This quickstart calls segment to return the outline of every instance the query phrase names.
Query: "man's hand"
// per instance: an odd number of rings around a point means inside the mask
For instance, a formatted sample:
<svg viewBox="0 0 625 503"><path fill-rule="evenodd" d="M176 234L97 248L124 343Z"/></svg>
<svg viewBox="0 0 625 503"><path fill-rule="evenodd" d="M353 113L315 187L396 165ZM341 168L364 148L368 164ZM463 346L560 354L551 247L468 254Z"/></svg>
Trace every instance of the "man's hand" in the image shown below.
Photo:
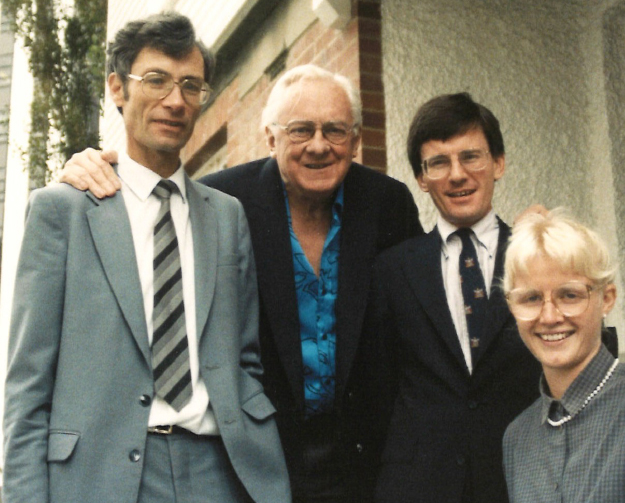
<svg viewBox="0 0 625 503"><path fill-rule="evenodd" d="M101 199L108 196L113 196L117 191L121 189L121 181L110 164L117 162L118 158L117 152L113 151L103 151L101 152L91 148L87 149L79 153L74 154L67 162L59 174L59 181L65 183L69 184L80 190L90 190L97 198Z"/></svg>

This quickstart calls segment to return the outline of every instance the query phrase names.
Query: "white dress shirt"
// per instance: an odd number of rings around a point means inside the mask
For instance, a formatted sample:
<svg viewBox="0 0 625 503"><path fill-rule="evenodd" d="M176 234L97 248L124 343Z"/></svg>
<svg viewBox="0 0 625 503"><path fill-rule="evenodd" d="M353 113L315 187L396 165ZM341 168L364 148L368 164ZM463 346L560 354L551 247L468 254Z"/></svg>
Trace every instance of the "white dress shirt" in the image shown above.
<svg viewBox="0 0 625 503"><path fill-rule="evenodd" d="M209 399L205 384L199 375L198 341L196 326L193 237L186 196L185 173L181 166L169 179L178 186L180 193L173 194L170 201L170 207L179 245L182 274L185 319L188 341L193 394L191 400L179 413L162 399L154 396L150 413L148 426L165 425L178 425L197 434L219 434L213 413L208 407ZM161 202L152 192L161 178L158 174L132 160L124 153L119 156L118 173L122 182L121 192L129 215L143 297L148 336L151 346L153 333L153 230Z"/></svg>
<svg viewBox="0 0 625 503"><path fill-rule="evenodd" d="M437 227L442 239L441 254L441 259L443 279L448 304L456 331L469 372L472 373L473 368L468 330L464 308L464 302L460 280L459 265L459 259L462 248L461 239L456 235L452 235L458 228L445 220L439 215L437 223ZM476 250L480 266L489 298L493 276L499 235L499 225L493 209L484 218L471 227L474 233L471 237Z"/></svg>

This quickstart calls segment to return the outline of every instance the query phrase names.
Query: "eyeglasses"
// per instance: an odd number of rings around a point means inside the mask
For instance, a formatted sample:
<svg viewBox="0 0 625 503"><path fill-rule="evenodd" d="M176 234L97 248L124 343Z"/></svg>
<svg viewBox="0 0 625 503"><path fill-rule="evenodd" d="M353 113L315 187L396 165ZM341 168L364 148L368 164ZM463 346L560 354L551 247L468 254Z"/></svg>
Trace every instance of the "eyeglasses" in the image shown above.
<svg viewBox="0 0 625 503"><path fill-rule="evenodd" d="M142 90L145 95L151 98L161 100L168 96L173 89L174 85L179 85L183 97L188 105L197 107L205 104L208 100L210 93L210 88L206 82L198 78L186 78L179 82L174 80L172 76L166 73L158 72L148 72L142 77L128 73L128 78L141 82Z"/></svg>
<svg viewBox="0 0 625 503"><path fill-rule="evenodd" d="M490 151L481 149L470 149L461 151L457 155L457 159L464 169L470 172L477 172L482 170L487 166L487 162ZM448 175L451 170L452 160L450 155L437 155L427 159L422 162L422 166L424 173L431 179L439 179Z"/></svg>
<svg viewBox="0 0 625 503"><path fill-rule="evenodd" d="M277 123L273 123L273 125L279 127L285 131L292 142L297 144L307 142L313 138L318 128L320 128L324 137L331 143L337 145L344 144L355 127L355 125L350 126L342 122L327 122L318 126L314 121L292 121L285 125L281 125Z"/></svg>
<svg viewBox="0 0 625 503"><path fill-rule="evenodd" d="M511 311L515 318L525 321L532 321L539 317L546 302L551 302L558 311L565 317L572 317L577 316L585 312L588 307L591 292L597 288L581 282L568 282L553 290L549 299L545 299L544 293L538 290L521 288L511 290L506 296Z"/></svg>

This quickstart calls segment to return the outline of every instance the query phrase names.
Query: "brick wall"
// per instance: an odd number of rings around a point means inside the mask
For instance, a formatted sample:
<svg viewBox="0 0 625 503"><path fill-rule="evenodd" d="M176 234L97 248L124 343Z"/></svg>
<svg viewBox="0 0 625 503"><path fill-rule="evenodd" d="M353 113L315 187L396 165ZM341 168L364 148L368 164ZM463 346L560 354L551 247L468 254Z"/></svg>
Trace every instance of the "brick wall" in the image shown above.
<svg viewBox="0 0 625 503"><path fill-rule="evenodd" d="M327 28L317 20L289 47L282 71L302 64L311 63L342 74L351 79L361 89L363 105L363 133L361 150L356 160L380 171L386 172L385 122L384 91L382 81L380 0L354 0L352 7L352 20L342 29ZM269 155L264 133L260 128L260 117L273 83L280 73L273 78L266 72L244 96L239 95L238 76L220 93L210 107L199 119L194 135L183 152L183 160L191 173L200 167L211 154L211 140L226 129L227 133L227 165L231 166Z"/></svg>

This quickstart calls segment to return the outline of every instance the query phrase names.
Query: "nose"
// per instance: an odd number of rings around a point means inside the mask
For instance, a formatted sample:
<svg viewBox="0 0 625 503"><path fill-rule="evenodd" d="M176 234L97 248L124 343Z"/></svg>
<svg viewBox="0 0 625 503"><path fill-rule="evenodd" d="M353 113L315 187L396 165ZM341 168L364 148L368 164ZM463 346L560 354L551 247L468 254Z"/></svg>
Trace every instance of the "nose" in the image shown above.
<svg viewBox="0 0 625 503"><path fill-rule="evenodd" d="M449 180L456 180L454 181L462 180L466 178L466 172L464 168L461 164L457 156L451 156L451 164L449 176Z"/></svg>
<svg viewBox="0 0 625 503"><path fill-rule="evenodd" d="M551 299L545 299L542 308L540 315L540 321L545 324L554 324L561 321L565 318Z"/></svg>
<svg viewBox="0 0 625 503"><path fill-rule="evenodd" d="M321 129L317 128L314 135L307 143L306 148L309 152L317 154L324 154L328 151L330 147L329 142L324 136Z"/></svg>
<svg viewBox="0 0 625 503"><path fill-rule="evenodd" d="M186 103L182 94L180 86L175 82L172 89L168 95L164 97L161 101L164 106L171 108L180 108L184 107Z"/></svg>

